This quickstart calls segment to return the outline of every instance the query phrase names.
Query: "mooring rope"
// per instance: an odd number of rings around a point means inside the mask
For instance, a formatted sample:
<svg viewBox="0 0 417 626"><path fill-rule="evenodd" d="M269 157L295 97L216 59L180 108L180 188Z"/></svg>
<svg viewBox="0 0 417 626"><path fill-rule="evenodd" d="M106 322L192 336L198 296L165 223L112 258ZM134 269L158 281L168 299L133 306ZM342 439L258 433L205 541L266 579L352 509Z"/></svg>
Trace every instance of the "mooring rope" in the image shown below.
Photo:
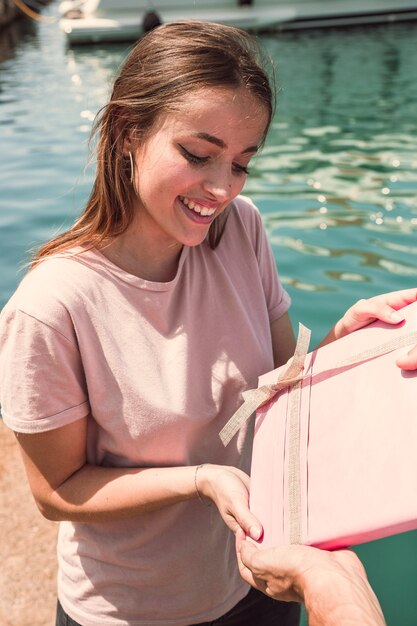
<svg viewBox="0 0 417 626"><path fill-rule="evenodd" d="M24 3L23 0L13 0L16 6L26 15L32 19L39 22L51 24L57 22L58 18L50 16L44 16L37 12L33 10Z"/></svg>

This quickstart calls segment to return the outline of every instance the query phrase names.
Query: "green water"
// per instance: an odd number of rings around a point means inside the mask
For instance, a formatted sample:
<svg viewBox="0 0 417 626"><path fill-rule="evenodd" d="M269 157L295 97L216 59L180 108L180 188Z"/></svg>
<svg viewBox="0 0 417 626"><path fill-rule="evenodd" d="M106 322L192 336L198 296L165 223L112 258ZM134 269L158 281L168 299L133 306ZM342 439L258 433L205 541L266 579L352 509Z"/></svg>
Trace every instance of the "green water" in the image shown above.
<svg viewBox="0 0 417 626"><path fill-rule="evenodd" d="M262 38L276 64L279 89L278 110L267 146L253 168L245 190L260 206L270 236L282 280L293 298L292 317L312 328L316 342L354 300L385 291L417 286L417 23L379 27L280 34ZM58 27L28 24L0 33L0 258L1 262L0 307L7 300L21 276L28 251L74 220L85 199L92 181L93 165L86 168L88 135L94 115L105 101L114 72L125 56L128 47L120 46L67 49ZM358 549L383 607L389 626L417 626L417 534L413 532L362 546Z"/></svg>

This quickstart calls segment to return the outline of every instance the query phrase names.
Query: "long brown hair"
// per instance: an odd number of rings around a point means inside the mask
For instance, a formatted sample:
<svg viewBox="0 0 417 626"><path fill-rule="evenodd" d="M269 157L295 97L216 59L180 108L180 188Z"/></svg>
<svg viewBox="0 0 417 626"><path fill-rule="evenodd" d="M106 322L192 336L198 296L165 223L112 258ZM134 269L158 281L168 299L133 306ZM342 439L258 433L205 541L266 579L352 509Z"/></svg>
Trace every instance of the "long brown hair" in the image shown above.
<svg viewBox="0 0 417 626"><path fill-rule="evenodd" d="M218 24L194 21L185 21L164 25L152 30L141 39L127 58L115 82L109 102L99 113L93 126L92 137L98 136L96 177L84 212L71 228L42 246L34 257L33 266L45 257L81 245L91 247L124 232L132 221L133 210L130 160L124 156L123 145L127 134L132 133L138 142L144 142L161 115L174 110L186 102L187 95L200 88L230 87L235 88L243 86L258 99L268 113L268 121L263 139L266 135L273 115L274 97L263 61L263 54L255 39L240 29ZM227 210L211 224L208 240L213 249L218 244L227 218Z"/></svg>

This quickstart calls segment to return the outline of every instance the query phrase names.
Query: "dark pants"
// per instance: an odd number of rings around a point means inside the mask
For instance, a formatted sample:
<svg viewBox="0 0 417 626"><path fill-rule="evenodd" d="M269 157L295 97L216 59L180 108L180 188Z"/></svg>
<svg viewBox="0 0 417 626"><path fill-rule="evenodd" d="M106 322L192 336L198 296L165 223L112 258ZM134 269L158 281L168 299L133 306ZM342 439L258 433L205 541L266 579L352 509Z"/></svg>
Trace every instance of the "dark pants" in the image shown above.
<svg viewBox="0 0 417 626"><path fill-rule="evenodd" d="M245 598L240 601L237 605L224 615L214 621L192 626L299 626L300 610L300 606L296 603L278 602L253 589L251 589ZM55 626L82 626L69 617L64 611L58 601Z"/></svg>

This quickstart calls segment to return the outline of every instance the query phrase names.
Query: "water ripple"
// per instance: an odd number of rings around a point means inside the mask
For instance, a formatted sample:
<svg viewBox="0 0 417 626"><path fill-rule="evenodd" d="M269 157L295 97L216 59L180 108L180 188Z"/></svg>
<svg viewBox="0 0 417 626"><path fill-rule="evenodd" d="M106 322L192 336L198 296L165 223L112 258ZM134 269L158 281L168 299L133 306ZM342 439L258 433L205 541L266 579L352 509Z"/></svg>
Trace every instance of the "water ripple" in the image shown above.
<svg viewBox="0 0 417 626"><path fill-rule="evenodd" d="M417 50L415 43L417 25L409 24L377 28L281 34L262 38L276 64L279 91L277 113L265 148L255 161L244 191L260 206L281 274L298 309L308 316L308 294L337 292L339 297L326 303L326 315L352 298L394 287L414 285L414 246L417 224ZM93 167L83 171L88 158L88 138L95 115L106 100L114 73L127 54L127 46L108 46L67 49L59 31L40 26L25 33L15 51L0 64L0 121L3 153L0 180L2 189L0 221L4 267L18 266L26 250L72 220L84 203L91 184ZM6 273L7 292L14 287L16 277ZM301 304L296 292L304 292Z"/></svg>

